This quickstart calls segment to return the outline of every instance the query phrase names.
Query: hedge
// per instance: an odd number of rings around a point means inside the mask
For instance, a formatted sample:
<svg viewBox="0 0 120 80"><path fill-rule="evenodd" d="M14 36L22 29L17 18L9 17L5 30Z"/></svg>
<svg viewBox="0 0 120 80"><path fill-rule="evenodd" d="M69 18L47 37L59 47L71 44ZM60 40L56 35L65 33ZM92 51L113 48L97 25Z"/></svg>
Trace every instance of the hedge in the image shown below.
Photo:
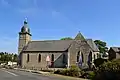
<svg viewBox="0 0 120 80"><path fill-rule="evenodd" d="M58 70L53 73L58 74L69 76L77 77L81 76L82 71L80 70L81 69L76 66L70 66L72 67L68 69Z"/></svg>

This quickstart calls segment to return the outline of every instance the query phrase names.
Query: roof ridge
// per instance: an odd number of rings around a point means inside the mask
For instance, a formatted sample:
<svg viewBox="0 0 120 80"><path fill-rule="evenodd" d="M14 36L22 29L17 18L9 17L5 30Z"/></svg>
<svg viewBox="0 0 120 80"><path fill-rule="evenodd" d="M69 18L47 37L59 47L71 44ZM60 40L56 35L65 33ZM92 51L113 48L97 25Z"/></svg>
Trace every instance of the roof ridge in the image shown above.
<svg viewBox="0 0 120 80"><path fill-rule="evenodd" d="M86 38L86 40L94 40L91 38Z"/></svg>
<svg viewBox="0 0 120 80"><path fill-rule="evenodd" d="M40 42L45 41L74 41L72 40L33 40L29 42L39 42L42 41Z"/></svg>

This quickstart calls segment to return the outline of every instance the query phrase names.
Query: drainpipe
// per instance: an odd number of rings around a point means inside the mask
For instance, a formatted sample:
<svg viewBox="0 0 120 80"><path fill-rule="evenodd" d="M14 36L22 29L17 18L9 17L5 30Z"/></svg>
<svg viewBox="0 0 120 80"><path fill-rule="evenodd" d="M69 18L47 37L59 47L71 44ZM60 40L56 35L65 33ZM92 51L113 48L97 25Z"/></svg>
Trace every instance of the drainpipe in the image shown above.
<svg viewBox="0 0 120 80"><path fill-rule="evenodd" d="M68 63L67 68L70 68L70 52L68 50Z"/></svg>

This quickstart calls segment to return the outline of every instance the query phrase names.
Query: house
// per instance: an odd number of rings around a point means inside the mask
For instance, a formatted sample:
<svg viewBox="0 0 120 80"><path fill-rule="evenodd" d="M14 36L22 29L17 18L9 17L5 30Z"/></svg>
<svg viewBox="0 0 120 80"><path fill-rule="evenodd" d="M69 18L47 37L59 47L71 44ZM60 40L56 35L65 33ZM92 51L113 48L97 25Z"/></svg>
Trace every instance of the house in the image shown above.
<svg viewBox="0 0 120 80"><path fill-rule="evenodd" d="M109 51L108 52L109 56L109 60L117 59L120 58L120 47L110 47Z"/></svg>
<svg viewBox="0 0 120 80"><path fill-rule="evenodd" d="M92 39L85 39L83 35L79 32L74 39L75 40L49 40L37 41L31 40L31 36L32 36L30 32L30 27L29 29L27 21L24 21L24 24L19 33L19 42L18 47L19 61L20 61L19 65L23 68L34 68L39 69L44 68L42 69L49 68L63 68L68 67L68 68L73 65L76 65L89 67L93 61L93 60L98 58L99 50Z"/></svg>

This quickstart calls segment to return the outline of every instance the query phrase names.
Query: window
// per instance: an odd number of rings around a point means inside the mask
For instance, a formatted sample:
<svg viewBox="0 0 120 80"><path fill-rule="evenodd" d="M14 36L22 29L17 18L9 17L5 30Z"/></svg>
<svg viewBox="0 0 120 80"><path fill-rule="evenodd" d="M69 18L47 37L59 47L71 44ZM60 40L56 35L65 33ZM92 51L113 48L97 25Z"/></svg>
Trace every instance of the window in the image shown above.
<svg viewBox="0 0 120 80"><path fill-rule="evenodd" d="M77 62L79 62L80 50L77 55Z"/></svg>
<svg viewBox="0 0 120 80"><path fill-rule="evenodd" d="M54 60L54 55L52 54L51 59L52 63Z"/></svg>
<svg viewBox="0 0 120 80"><path fill-rule="evenodd" d="M51 66L53 69L54 65L54 55L52 53L51 58Z"/></svg>
<svg viewBox="0 0 120 80"><path fill-rule="evenodd" d="M38 62L41 62L41 54L39 54L38 58Z"/></svg>
<svg viewBox="0 0 120 80"><path fill-rule="evenodd" d="M88 62L92 62L92 53L91 50L88 56Z"/></svg>
<svg viewBox="0 0 120 80"><path fill-rule="evenodd" d="M29 62L29 54L27 54L27 62Z"/></svg>
<svg viewBox="0 0 120 80"><path fill-rule="evenodd" d="M65 61L66 59L65 58L65 54L63 54L63 63L67 62Z"/></svg>
<svg viewBox="0 0 120 80"><path fill-rule="evenodd" d="M96 58L95 57L95 53L94 56L94 61Z"/></svg>
<svg viewBox="0 0 120 80"><path fill-rule="evenodd" d="M84 62L84 57L82 52L81 54L82 58L82 62Z"/></svg>
<svg viewBox="0 0 120 80"><path fill-rule="evenodd" d="M99 58L99 54L97 52L97 58Z"/></svg>

